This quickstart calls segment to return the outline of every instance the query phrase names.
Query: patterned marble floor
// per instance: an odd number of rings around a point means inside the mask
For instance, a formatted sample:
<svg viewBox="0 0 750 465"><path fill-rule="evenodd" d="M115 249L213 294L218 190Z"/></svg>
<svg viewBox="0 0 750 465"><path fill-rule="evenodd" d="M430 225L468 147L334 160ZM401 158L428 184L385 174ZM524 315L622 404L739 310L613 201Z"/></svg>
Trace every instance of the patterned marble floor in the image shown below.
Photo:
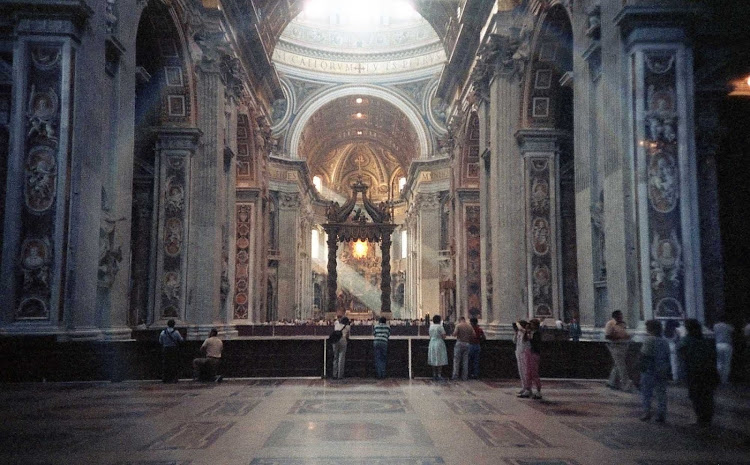
<svg viewBox="0 0 750 465"><path fill-rule="evenodd" d="M639 421L638 394L610 391L600 382L546 380L543 401L516 398L517 382L510 380L451 382L351 379L340 381L291 379L287 380L228 380L221 384L205 384L183 381L175 385L141 382L90 384L46 384L0 385L0 464L210 465L433 465L444 464L571 465L600 464L667 465L700 464L750 464L750 389L724 387L717 396L718 414L714 427L705 430L691 425L694 420L683 388L671 386L668 422L664 425Z"/></svg>

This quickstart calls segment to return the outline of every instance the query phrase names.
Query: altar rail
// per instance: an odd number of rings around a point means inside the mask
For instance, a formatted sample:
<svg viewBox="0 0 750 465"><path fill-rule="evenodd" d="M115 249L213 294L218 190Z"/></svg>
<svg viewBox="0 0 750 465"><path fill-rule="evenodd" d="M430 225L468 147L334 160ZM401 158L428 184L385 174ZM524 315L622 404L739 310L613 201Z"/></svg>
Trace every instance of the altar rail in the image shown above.
<svg viewBox="0 0 750 465"><path fill-rule="evenodd" d="M53 337L0 337L0 382L155 380L161 377L161 351L156 339L115 342L56 342ZM331 345L326 343L326 336L248 337L225 341L221 371L225 377L323 377L331 373L332 359ZM541 376L557 378L606 378L611 367L611 361L604 342L544 341L542 351ZM429 338L421 336L393 336L389 344L387 376L394 378L431 377L431 369L427 364L427 350ZM488 340L482 344L481 378L517 378L517 371L513 342L505 340ZM372 336L355 336L349 342L346 360L346 377L375 377ZM201 341L186 341L180 351L180 378L191 378L191 361L198 354ZM447 339L449 364L443 371L444 376L450 376L454 339ZM637 362L637 344L632 344L632 361Z"/></svg>

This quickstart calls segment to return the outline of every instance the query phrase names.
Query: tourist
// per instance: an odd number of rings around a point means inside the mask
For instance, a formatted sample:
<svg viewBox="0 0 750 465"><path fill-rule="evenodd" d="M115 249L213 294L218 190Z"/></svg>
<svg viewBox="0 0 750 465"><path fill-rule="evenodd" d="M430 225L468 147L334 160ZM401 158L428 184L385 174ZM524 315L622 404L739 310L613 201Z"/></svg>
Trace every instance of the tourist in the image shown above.
<svg viewBox="0 0 750 465"><path fill-rule="evenodd" d="M221 382L223 378L218 371L221 359L223 348L223 344L222 340L218 338L218 330L214 328L210 330L209 337L205 340L200 348L202 356L193 360L193 378L195 381L202 380L208 380Z"/></svg>
<svg viewBox="0 0 750 465"><path fill-rule="evenodd" d="M428 349L428 364L432 367L433 381L443 380L442 373L442 367L448 364L447 351L444 340L446 336L446 332L442 324L440 315L434 315L432 319L432 323L429 328L429 335L430 337Z"/></svg>
<svg viewBox="0 0 750 465"><path fill-rule="evenodd" d="M333 345L333 379L343 379L345 370L345 361L347 346L350 334L350 320L345 316L344 316L334 323L334 331L341 331L341 337Z"/></svg>
<svg viewBox="0 0 750 465"><path fill-rule="evenodd" d="M179 375L179 346L184 340L179 332L175 328L175 321L171 318L167 323L167 327L159 334L159 342L162 347L162 381L165 383L177 383Z"/></svg>
<svg viewBox="0 0 750 465"><path fill-rule="evenodd" d="M582 332L580 324L577 318L573 317L570 322L568 329L571 340L577 343L580 339Z"/></svg>
<svg viewBox="0 0 750 465"><path fill-rule="evenodd" d="M526 352L530 347L530 342L526 339L525 335L528 324L525 320L520 320L517 322L513 323L514 334L513 339L516 348L515 352L517 364L521 385L521 389L518 394L521 395L530 391L529 387L526 384Z"/></svg>
<svg viewBox="0 0 750 465"><path fill-rule="evenodd" d="M714 392L720 381L716 363L716 351L713 343L703 338L701 325L696 319L689 319L684 322L687 334L681 341L678 351L685 367L685 375L688 388L688 393L697 417L697 425L702 426L710 425L714 411Z"/></svg>
<svg viewBox="0 0 750 465"><path fill-rule="evenodd" d="M640 382L643 410L642 421L648 421L651 417L651 398L655 394L657 402L656 422L664 422L666 417L667 401L667 384L670 378L670 350L668 341L662 337L662 327L660 322L656 320L647 320L646 325L647 334L641 347Z"/></svg>
<svg viewBox="0 0 750 465"><path fill-rule="evenodd" d="M632 382L628 374L627 360L630 336L627 332L626 325L623 319L623 313L619 310L615 310L612 314L612 319L606 323L604 333L606 338L609 342L608 346L613 362L613 367L606 385L613 389L620 389L628 391L632 390L633 386Z"/></svg>
<svg viewBox="0 0 750 465"><path fill-rule="evenodd" d="M679 344L680 336L680 332L679 330L680 324L679 320L666 320L664 331L664 336L668 343L670 351L670 363L671 367L672 381L676 382L681 379L679 358L677 352L677 348Z"/></svg>
<svg viewBox="0 0 750 465"><path fill-rule="evenodd" d="M733 338L734 328L731 324L727 323L724 317L720 317L713 327L714 337L716 346L717 362L717 368L720 378L722 384L727 384L729 381L733 351Z"/></svg>
<svg viewBox="0 0 750 465"><path fill-rule="evenodd" d="M388 348L388 343L391 331L390 327L388 326L386 318L381 316L378 323L373 328L373 334L374 338L373 343L375 361L376 375L377 379L384 379L386 376L387 352Z"/></svg>
<svg viewBox="0 0 750 465"><path fill-rule="evenodd" d="M520 394L519 397L531 397L534 399L542 399L541 390L541 382L539 374L539 370L541 350L541 336L540 323L538 319L532 319L528 324L524 336L529 342L528 348L525 352L526 391ZM532 394L532 384L536 386L536 392Z"/></svg>
<svg viewBox="0 0 750 465"><path fill-rule="evenodd" d="M456 337L456 342L454 348L452 380L457 380L459 375L459 368L461 371L461 379L465 381L468 379L468 368L470 344L475 336L475 332L471 325L467 322L464 316L460 317L452 335Z"/></svg>
<svg viewBox="0 0 750 465"><path fill-rule="evenodd" d="M470 318L470 323L474 331L474 335L470 344L469 357L469 364L470 370L469 377L472 379L479 379L480 362L481 342L485 341L486 337L483 330L479 327L477 318L475 317Z"/></svg>

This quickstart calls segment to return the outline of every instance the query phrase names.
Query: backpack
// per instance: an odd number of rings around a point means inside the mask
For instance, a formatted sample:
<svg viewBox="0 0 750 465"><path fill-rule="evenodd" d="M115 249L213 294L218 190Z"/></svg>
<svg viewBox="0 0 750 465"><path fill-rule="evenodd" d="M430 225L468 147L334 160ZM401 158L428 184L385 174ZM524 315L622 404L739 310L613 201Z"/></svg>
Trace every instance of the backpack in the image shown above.
<svg viewBox="0 0 750 465"><path fill-rule="evenodd" d="M335 344L339 342L343 336L343 334L342 330L335 330L329 335L328 339L328 343Z"/></svg>

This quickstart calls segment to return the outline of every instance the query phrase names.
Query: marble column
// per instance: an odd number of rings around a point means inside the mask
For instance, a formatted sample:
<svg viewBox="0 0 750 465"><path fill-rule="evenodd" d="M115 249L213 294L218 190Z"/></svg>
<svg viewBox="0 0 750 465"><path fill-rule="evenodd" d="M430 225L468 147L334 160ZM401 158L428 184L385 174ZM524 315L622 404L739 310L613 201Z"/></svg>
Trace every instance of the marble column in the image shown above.
<svg viewBox="0 0 750 465"><path fill-rule="evenodd" d="M630 64L629 108L633 108L631 124L630 147L634 165L638 230L638 253L641 280L640 299L643 319L671 319L694 318L704 321L702 278L700 255L700 219L698 207L693 98L694 94L692 53L683 30L678 23L653 25L653 19L678 20L668 10L654 9L645 20L642 12L625 7L616 20L625 32L625 42Z"/></svg>
<svg viewBox="0 0 750 465"><path fill-rule="evenodd" d="M188 256L193 252L189 248L191 231L188 227L193 197L190 180L193 158L197 150L201 132L194 128L161 128L156 132L157 140L155 149L158 168L157 188L158 192L155 209L158 213L157 220L156 259L156 294L154 304L154 326L163 326L168 318L186 322Z"/></svg>
<svg viewBox="0 0 750 465"><path fill-rule="evenodd" d="M76 88L75 72L76 58L84 27L93 12L85 3L49 5L46 9L30 10L13 15L14 36L13 61L13 111L11 115L5 213L2 243L2 279L0 323L6 333L66 333L78 338L97 338L101 335L94 323L96 315L95 298L96 282L89 277L96 275L96 250L92 251L87 242L97 243L99 220L85 216L86 208L99 208L99 192L90 192L84 184L86 175L97 176L90 163L84 163L73 153L72 126L74 114L73 104Z"/></svg>

